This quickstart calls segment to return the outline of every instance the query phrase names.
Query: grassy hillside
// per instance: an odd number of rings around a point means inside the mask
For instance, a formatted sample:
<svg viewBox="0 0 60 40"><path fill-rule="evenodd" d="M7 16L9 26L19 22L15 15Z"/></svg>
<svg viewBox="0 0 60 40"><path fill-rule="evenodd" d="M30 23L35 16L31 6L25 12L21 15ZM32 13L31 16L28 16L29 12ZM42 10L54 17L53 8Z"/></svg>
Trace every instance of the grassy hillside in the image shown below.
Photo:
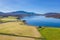
<svg viewBox="0 0 60 40"><path fill-rule="evenodd" d="M19 22L15 21L17 22L9 22L0 24L0 35L9 35L9 36L2 36L2 37L0 36L1 38L0 39L2 40L3 37L4 39L4 40L9 39L13 39L11 38L17 39L13 37L8 37L10 36L14 36L19 37L21 38L18 39L22 39L21 37L22 37L26 37L27 39L25 40L28 40L29 37L29 40L31 39L32 40L37 38L41 38L41 36L37 30L37 28L33 26L30 26L26 25L22 22L21 21ZM26 38L23 38L24 39Z"/></svg>
<svg viewBox="0 0 60 40"><path fill-rule="evenodd" d="M0 35L0 40L36 40L33 38L21 37L12 36L4 35Z"/></svg>
<svg viewBox="0 0 60 40"><path fill-rule="evenodd" d="M16 17L3 17L5 18L1 18L0 21L0 40L16 40L14 39L19 40L19 39L24 40L35 40L37 38L41 38L41 36L37 30L37 28L33 26L24 25L26 24L21 20L16 19ZM16 37L16 38L15 39L15 37Z"/></svg>
<svg viewBox="0 0 60 40"><path fill-rule="evenodd" d="M2 33L6 34L10 34L20 36L27 36L36 37L40 37L35 27L30 26L21 24L23 22L7 22L9 23L0 24L0 33L4 34ZM37 34L37 35L36 36L36 34Z"/></svg>
<svg viewBox="0 0 60 40"><path fill-rule="evenodd" d="M16 17L17 19L17 17L10 16L8 17L0 18L0 22L6 22L13 21L17 21Z"/></svg>
<svg viewBox="0 0 60 40"><path fill-rule="evenodd" d="M43 27L45 28L40 28L38 29L40 33L41 33L45 40L60 40L60 28L56 28L50 27Z"/></svg>

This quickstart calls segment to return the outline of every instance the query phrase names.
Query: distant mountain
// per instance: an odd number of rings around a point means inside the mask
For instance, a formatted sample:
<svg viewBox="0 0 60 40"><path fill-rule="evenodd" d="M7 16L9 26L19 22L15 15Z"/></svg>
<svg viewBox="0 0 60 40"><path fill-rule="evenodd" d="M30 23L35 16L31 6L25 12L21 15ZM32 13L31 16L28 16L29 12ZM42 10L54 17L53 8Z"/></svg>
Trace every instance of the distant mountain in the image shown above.
<svg viewBox="0 0 60 40"><path fill-rule="evenodd" d="M2 16L6 14L2 12L1 13L0 11L0 16Z"/></svg>
<svg viewBox="0 0 60 40"><path fill-rule="evenodd" d="M18 15L22 14L26 14L30 15L31 14L36 14L31 12L19 11L14 11L16 12L11 12L8 14Z"/></svg>
<svg viewBox="0 0 60 40"><path fill-rule="evenodd" d="M48 17L60 18L60 13L48 13L44 14L47 18Z"/></svg>
<svg viewBox="0 0 60 40"><path fill-rule="evenodd" d="M43 15L53 15L60 14L60 13L46 13Z"/></svg>
<svg viewBox="0 0 60 40"><path fill-rule="evenodd" d="M31 12L20 11L16 11L14 12L10 12L6 13L0 12L0 16L5 16L3 17L10 16L15 16L22 17L29 16L33 16L38 15L38 14Z"/></svg>
<svg viewBox="0 0 60 40"><path fill-rule="evenodd" d="M0 15L4 13L2 12L0 12Z"/></svg>

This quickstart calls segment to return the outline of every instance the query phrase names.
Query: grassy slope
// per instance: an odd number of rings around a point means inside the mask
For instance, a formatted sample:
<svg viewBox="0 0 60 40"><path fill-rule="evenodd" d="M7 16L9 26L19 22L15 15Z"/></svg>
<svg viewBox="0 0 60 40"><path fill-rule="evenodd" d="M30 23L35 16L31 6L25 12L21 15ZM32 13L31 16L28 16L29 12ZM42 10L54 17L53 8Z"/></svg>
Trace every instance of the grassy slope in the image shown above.
<svg viewBox="0 0 60 40"><path fill-rule="evenodd" d="M16 18L18 17L14 17L8 16L10 17L1 18L1 21L4 22L12 21L16 21L17 19Z"/></svg>
<svg viewBox="0 0 60 40"><path fill-rule="evenodd" d="M6 23L0 24L0 33L8 34L12 34L20 36L24 36L35 37L40 37L38 32L36 28L31 26L25 25L21 22L10 22ZM21 25L21 23L22 23L22 24Z"/></svg>
<svg viewBox="0 0 60 40"><path fill-rule="evenodd" d="M39 31L46 40L60 40L60 28L54 28L50 27L47 27L43 28L39 28Z"/></svg>
<svg viewBox="0 0 60 40"><path fill-rule="evenodd" d="M0 40L36 40L33 38L22 37L12 36L4 35L0 35Z"/></svg>
<svg viewBox="0 0 60 40"><path fill-rule="evenodd" d="M39 34L39 32L37 31L36 27L29 26L24 24L22 21L17 22L17 19L13 17L13 18L12 17L4 18L1 19L2 22L6 22L6 23L2 23L0 24L0 40L8 40L9 38L10 40L14 40L15 38L14 38L14 34L17 37L17 36L20 36L20 38L22 40L23 39L25 40L25 39L28 40L29 39L30 40L31 39L31 40L34 40L33 38L21 38L21 36L35 37L35 38L41 37L41 35ZM16 20L16 22L7 22L12 20ZM7 37L7 36L4 36L4 35L12 35L13 37L11 37L9 36ZM3 35L3 34L5 34ZM16 39L16 40L18 40Z"/></svg>

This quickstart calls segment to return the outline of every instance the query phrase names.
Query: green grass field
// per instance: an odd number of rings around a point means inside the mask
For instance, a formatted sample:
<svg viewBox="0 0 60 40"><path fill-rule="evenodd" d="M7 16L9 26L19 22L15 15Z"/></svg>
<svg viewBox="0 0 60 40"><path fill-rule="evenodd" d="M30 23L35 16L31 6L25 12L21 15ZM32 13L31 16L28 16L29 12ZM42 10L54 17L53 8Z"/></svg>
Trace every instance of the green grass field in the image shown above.
<svg viewBox="0 0 60 40"><path fill-rule="evenodd" d="M40 28L38 29L41 34L44 38L46 40L60 40L60 28L48 27L43 27L45 28Z"/></svg>

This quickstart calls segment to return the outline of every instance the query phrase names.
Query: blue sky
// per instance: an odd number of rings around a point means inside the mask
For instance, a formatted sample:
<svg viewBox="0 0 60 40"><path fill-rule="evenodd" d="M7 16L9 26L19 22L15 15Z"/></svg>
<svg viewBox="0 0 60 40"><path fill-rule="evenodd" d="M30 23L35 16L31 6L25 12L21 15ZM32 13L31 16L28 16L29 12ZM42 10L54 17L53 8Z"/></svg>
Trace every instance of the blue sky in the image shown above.
<svg viewBox="0 0 60 40"><path fill-rule="evenodd" d="M25 11L30 12L41 13L41 14L49 12L56 12L60 13L60 0L0 0L0 11L5 12L20 11Z"/></svg>

